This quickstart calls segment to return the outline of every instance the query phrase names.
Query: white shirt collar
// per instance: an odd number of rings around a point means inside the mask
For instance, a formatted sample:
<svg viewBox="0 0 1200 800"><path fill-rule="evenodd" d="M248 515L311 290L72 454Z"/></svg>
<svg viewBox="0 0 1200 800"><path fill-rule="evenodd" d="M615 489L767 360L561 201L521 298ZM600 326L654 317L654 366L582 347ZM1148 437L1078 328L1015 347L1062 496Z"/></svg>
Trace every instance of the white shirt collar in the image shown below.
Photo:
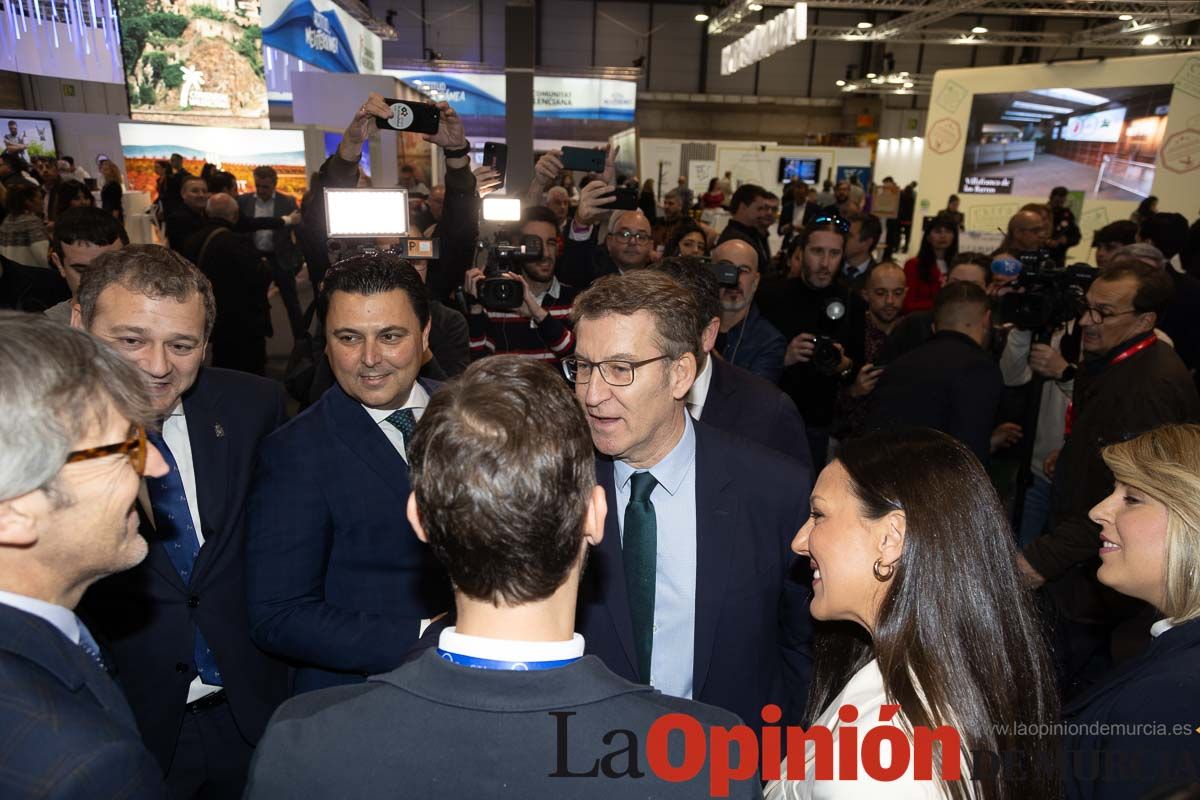
<svg viewBox="0 0 1200 800"><path fill-rule="evenodd" d="M1165 618L1156 622L1151 626L1150 631L1152 637L1156 638L1167 631L1175 627L1175 623L1168 618Z"/></svg>
<svg viewBox="0 0 1200 800"><path fill-rule="evenodd" d="M408 399L400 408L413 409L425 409L429 401L429 395L419 381L415 381L410 391ZM382 424L396 409L377 409L362 405L364 409L377 424Z"/></svg>
<svg viewBox="0 0 1200 800"><path fill-rule="evenodd" d="M558 661L578 658L584 656L585 640L580 634L574 633L571 640L553 642L509 640L458 634L455 627L448 627L439 635L439 649L459 655L498 661L523 662Z"/></svg>
<svg viewBox="0 0 1200 800"><path fill-rule="evenodd" d="M74 644L80 644L80 629L78 619L72 610L67 608L38 599L0 590L0 603L21 610L45 620L56 628Z"/></svg>
<svg viewBox="0 0 1200 800"><path fill-rule="evenodd" d="M872 257L869 253L866 258L861 262L855 265L848 265L855 275L857 275L864 272L870 264Z"/></svg>
<svg viewBox="0 0 1200 800"><path fill-rule="evenodd" d="M712 362L715 356L710 352L707 357L705 365L689 390L685 399L686 406L694 419L700 419L710 386L713 370Z"/></svg>
<svg viewBox="0 0 1200 800"><path fill-rule="evenodd" d="M556 300L560 299L561 285L556 276L552 276L552 280L547 289L535 297L539 303L544 301L545 296L549 295Z"/></svg>

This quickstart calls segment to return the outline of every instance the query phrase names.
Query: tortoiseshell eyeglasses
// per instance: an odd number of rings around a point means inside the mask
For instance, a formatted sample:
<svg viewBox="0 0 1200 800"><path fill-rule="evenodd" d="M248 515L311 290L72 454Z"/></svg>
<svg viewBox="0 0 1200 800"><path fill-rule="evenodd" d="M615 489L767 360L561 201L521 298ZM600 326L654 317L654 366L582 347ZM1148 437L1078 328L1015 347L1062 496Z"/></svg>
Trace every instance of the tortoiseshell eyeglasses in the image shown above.
<svg viewBox="0 0 1200 800"><path fill-rule="evenodd" d="M133 468L138 475L144 475L146 465L148 448L145 427L137 425L129 438L122 442L72 452L68 454L66 463L75 463L109 456L117 454L128 455Z"/></svg>

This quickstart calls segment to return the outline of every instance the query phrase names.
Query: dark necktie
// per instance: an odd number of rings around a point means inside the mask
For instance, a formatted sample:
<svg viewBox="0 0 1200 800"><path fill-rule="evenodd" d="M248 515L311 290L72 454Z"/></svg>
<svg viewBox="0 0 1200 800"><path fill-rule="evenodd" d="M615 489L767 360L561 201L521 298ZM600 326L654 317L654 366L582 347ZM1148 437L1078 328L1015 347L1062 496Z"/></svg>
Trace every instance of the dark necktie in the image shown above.
<svg viewBox="0 0 1200 800"><path fill-rule="evenodd" d="M631 477L630 498L625 510L622 548L625 576L630 607L634 644L641 681L650 683L656 586L657 527L655 510L650 498L658 482L650 472L636 472Z"/></svg>
<svg viewBox="0 0 1200 800"><path fill-rule="evenodd" d="M155 432L147 432L147 437L163 457L170 470L163 478L145 478L153 510L155 527L167 554L185 586L189 585L200 545L187 501L183 483L176 460L160 434ZM197 626L194 644L194 659L197 672L204 683L214 686L223 686L215 658Z"/></svg>
<svg viewBox="0 0 1200 800"><path fill-rule="evenodd" d="M82 621L78 621L80 640L78 644L97 665L102 671L107 672L106 666L99 647L96 641L88 628L84 625Z"/></svg>
<svg viewBox="0 0 1200 800"><path fill-rule="evenodd" d="M411 408L402 408L391 413L385 420L399 430L402 434L406 450L411 444L411 438L415 430L416 424L415 414Z"/></svg>

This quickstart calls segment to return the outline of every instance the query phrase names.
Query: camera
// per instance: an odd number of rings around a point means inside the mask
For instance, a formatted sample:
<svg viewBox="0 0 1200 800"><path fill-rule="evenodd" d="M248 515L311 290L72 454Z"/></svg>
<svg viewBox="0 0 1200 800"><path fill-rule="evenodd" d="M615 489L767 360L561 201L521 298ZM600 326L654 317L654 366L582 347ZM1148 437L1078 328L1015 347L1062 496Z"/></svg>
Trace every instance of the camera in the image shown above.
<svg viewBox="0 0 1200 800"><path fill-rule="evenodd" d="M713 262L709 260L709 267L716 277L719 285L723 288L738 288L739 269L738 266L730 262L726 261Z"/></svg>
<svg viewBox="0 0 1200 800"><path fill-rule="evenodd" d="M814 349L811 358L811 362L818 373L829 376L836 375L843 356L835 344L834 338L824 335L815 335L814 340Z"/></svg>
<svg viewBox="0 0 1200 800"><path fill-rule="evenodd" d="M502 277L502 273L521 273L521 263L540 260L543 256L543 241L536 235L523 236L516 244L498 239L488 248L487 261L484 270L485 278L477 284L477 299L487 309L496 311L515 310L524 303L524 286L521 281L511 278Z"/></svg>
<svg viewBox="0 0 1200 800"><path fill-rule="evenodd" d="M1021 330L1040 332L1044 338L1061 325L1079 317L1086 307L1086 293L1095 275L1096 270L1086 263L1077 263L1061 269L1044 249L1018 255L1022 265L1020 274L1013 284L1014 290L1000 297L996 309L997 320L1002 324L1010 324Z"/></svg>

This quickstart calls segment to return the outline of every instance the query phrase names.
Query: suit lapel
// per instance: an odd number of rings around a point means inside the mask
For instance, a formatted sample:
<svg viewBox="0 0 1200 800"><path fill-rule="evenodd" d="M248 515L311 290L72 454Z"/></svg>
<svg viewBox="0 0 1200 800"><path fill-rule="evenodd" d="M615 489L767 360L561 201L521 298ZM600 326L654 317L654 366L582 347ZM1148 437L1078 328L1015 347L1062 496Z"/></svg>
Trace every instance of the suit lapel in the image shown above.
<svg viewBox="0 0 1200 800"><path fill-rule="evenodd" d="M231 475L228 459L228 439L221 421L218 398L204 391L198 382L194 396L185 398L184 404L197 493L197 502L205 543L197 560L194 578L200 576L214 559L216 551L223 545L229 522L226 517L228 485Z"/></svg>
<svg viewBox="0 0 1200 800"><path fill-rule="evenodd" d="M597 481L605 490L609 511L606 516L604 536L599 546L602 557L600 568L600 595L609 614L633 674L637 674L637 659L632 636L632 622L623 567L623 557L620 530L617 516L619 508L615 490L615 471L611 459L597 458Z"/></svg>
<svg viewBox="0 0 1200 800"><path fill-rule="evenodd" d="M408 481L408 465L363 407L351 398L336 384L328 390L325 397L328 401L327 411L330 417L334 433L372 469L395 495L402 509L407 501Z"/></svg>
<svg viewBox="0 0 1200 800"><path fill-rule="evenodd" d="M735 400L736 388L733 381L729 380L726 363L714 355L710 354L712 361L712 372L707 396L704 400L704 404L700 420L713 420L725 417L729 414L730 409L737 410L737 404Z"/></svg>
<svg viewBox="0 0 1200 800"><path fill-rule="evenodd" d="M733 542L739 538L737 497L730 489L732 481L713 446L711 429L696 425L696 457L697 587L694 632L693 698L702 694L716 639L716 630L728 585Z"/></svg>

